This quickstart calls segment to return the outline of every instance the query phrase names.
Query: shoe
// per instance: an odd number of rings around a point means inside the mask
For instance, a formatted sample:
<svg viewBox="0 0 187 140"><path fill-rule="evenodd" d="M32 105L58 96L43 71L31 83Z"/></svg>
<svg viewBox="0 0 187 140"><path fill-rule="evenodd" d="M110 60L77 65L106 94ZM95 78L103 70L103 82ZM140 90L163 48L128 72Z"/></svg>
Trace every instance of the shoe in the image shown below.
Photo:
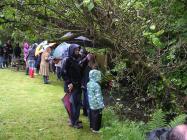
<svg viewBox="0 0 187 140"><path fill-rule="evenodd" d="M80 120L76 122L79 124L83 122Z"/></svg>
<svg viewBox="0 0 187 140"><path fill-rule="evenodd" d="M78 129L82 129L83 128L82 124L79 123L73 126L73 127Z"/></svg>
<svg viewBox="0 0 187 140"><path fill-rule="evenodd" d="M95 133L100 133L100 131L97 131L92 129L92 132Z"/></svg>
<svg viewBox="0 0 187 140"><path fill-rule="evenodd" d="M68 126L73 127L73 124L70 122L68 122Z"/></svg>

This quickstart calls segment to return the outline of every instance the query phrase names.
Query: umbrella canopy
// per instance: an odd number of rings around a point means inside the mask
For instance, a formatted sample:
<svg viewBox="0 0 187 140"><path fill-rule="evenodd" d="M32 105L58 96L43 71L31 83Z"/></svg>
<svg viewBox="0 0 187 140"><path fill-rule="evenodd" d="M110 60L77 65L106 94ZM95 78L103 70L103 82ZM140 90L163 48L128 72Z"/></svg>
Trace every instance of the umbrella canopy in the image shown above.
<svg viewBox="0 0 187 140"><path fill-rule="evenodd" d="M69 48L70 44L69 44L65 42L61 43L59 46L58 45L54 51L53 56L56 58L63 58L61 57L65 58L63 57L68 56Z"/></svg>
<svg viewBox="0 0 187 140"><path fill-rule="evenodd" d="M62 38L68 38L73 36L73 33L71 32L66 33L65 36L64 34Z"/></svg>
<svg viewBox="0 0 187 140"><path fill-rule="evenodd" d="M46 40L42 42L36 47L35 54L35 56L37 56L44 51L43 48L43 46L47 45L48 42Z"/></svg>
<svg viewBox="0 0 187 140"><path fill-rule="evenodd" d="M74 39L78 40L87 41L92 41L86 37L82 36L80 36Z"/></svg>
<svg viewBox="0 0 187 140"><path fill-rule="evenodd" d="M43 50L45 50L49 47L51 47L55 45L57 43L50 43L48 44L47 44L43 46Z"/></svg>

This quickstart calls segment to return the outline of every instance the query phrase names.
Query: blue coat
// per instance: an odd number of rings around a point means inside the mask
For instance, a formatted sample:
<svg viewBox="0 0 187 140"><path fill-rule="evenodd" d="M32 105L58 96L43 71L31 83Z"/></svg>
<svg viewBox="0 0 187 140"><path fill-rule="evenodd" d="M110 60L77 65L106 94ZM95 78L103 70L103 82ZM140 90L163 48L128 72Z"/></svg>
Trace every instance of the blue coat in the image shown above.
<svg viewBox="0 0 187 140"><path fill-rule="evenodd" d="M101 88L99 84L99 83L101 80L101 72L98 70L91 70L89 73L89 82L87 84L88 99L90 107L93 110L95 110L104 108L104 104L102 95Z"/></svg>

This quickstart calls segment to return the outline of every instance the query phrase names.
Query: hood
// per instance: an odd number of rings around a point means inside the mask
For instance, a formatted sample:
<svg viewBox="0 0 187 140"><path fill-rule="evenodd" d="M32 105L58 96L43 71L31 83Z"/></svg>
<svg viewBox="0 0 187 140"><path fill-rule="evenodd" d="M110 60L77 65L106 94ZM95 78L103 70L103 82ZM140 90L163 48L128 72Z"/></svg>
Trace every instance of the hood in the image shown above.
<svg viewBox="0 0 187 140"><path fill-rule="evenodd" d="M91 81L100 82L101 80L101 72L98 70L92 70L89 72L89 77L90 81L93 80Z"/></svg>
<svg viewBox="0 0 187 140"><path fill-rule="evenodd" d="M69 47L69 56L73 56L74 55L74 51L75 49L80 47L80 45L76 44L71 44Z"/></svg>
<svg viewBox="0 0 187 140"><path fill-rule="evenodd" d="M28 49L29 47L29 45L26 41L23 45L23 47Z"/></svg>

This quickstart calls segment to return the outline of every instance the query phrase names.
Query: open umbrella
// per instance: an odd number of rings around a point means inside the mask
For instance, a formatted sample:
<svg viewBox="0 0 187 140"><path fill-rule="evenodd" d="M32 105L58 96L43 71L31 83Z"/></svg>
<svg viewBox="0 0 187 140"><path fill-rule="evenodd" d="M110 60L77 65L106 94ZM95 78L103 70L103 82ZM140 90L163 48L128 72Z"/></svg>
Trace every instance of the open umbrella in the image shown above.
<svg viewBox="0 0 187 140"><path fill-rule="evenodd" d="M59 46L58 45L54 51L53 56L56 58L65 58L63 57L68 56L69 48L70 44L69 44L65 42L61 43Z"/></svg>
<svg viewBox="0 0 187 140"><path fill-rule="evenodd" d="M50 43L48 44L47 44L43 46L43 50L45 50L49 47L51 47L55 45L57 43Z"/></svg>
<svg viewBox="0 0 187 140"><path fill-rule="evenodd" d="M36 47L35 54L35 56L38 56L42 51L43 53L43 46L47 45L48 42L46 40L42 42Z"/></svg>
<svg viewBox="0 0 187 140"><path fill-rule="evenodd" d="M78 40L87 41L92 41L86 37L82 36L80 36L74 39Z"/></svg>

